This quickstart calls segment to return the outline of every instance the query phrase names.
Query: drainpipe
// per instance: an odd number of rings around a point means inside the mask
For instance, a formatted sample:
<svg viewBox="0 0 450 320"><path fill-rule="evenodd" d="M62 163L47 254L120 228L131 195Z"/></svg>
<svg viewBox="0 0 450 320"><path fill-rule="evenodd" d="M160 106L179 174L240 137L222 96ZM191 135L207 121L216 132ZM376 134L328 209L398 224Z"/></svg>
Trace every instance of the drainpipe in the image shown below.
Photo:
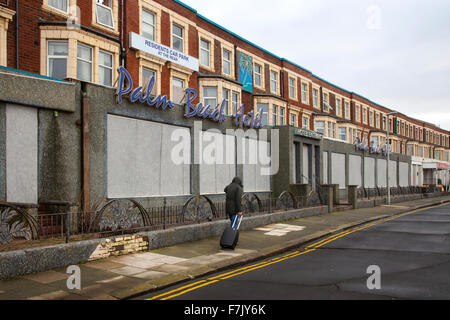
<svg viewBox="0 0 450 320"><path fill-rule="evenodd" d="M16 69L19 69L19 0L16 0L16 4L15 2L16 8L16 15L15 13L16 21L16 31L15 29L16 35Z"/></svg>
<svg viewBox="0 0 450 320"><path fill-rule="evenodd" d="M89 129L90 125L89 117L90 111L90 100L87 96L84 82L82 84L82 88L81 92L82 96L82 156L83 178L82 182L83 204L83 212L87 215L89 215L90 209L90 133Z"/></svg>
<svg viewBox="0 0 450 320"><path fill-rule="evenodd" d="M125 1L123 0L121 0L121 26L120 45L120 53L121 65L126 68L126 51L124 47L125 25Z"/></svg>

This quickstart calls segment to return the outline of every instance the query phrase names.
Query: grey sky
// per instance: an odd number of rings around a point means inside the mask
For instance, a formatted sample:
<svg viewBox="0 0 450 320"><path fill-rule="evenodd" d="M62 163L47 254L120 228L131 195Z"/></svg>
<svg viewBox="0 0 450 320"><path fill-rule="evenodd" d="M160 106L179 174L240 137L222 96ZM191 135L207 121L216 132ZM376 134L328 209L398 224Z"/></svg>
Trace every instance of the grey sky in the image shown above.
<svg viewBox="0 0 450 320"><path fill-rule="evenodd" d="M297 63L317 75L349 91L353 91L375 102L421 120L431 122L450 131L450 0L381 0L377 1L355 0L231 0L224 1L210 0L181 0L186 4L194 8L201 14L215 22L273 53Z"/></svg>

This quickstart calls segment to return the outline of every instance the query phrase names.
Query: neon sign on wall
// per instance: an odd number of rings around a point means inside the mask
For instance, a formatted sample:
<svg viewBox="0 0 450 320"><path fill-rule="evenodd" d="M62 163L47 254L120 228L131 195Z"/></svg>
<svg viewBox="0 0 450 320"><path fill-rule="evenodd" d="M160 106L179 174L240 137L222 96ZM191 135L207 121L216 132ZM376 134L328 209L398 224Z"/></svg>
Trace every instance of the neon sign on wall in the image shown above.
<svg viewBox="0 0 450 320"><path fill-rule="evenodd" d="M117 96L117 103L121 105L124 96L128 96L130 101L133 103L137 102L144 103L162 110L170 109L174 109L175 107L172 101L168 100L167 96L160 95L153 97L151 93L155 85L155 79L153 75L148 84L145 88L141 86L133 88L133 83L130 73L123 67L119 67L119 80L116 94ZM205 106L201 103L196 105L192 103L198 96L196 89L187 88L185 90L187 99L185 108L186 108L185 116L188 118L197 117L214 121L220 123L224 122L227 116L225 114L226 100L224 99L220 105L216 107L207 105ZM256 113L252 111L247 114L239 111L235 104L233 117L235 121L236 126L257 129L263 128L262 119L263 109ZM126 82L129 85L126 87ZM243 105L241 109L243 110Z"/></svg>

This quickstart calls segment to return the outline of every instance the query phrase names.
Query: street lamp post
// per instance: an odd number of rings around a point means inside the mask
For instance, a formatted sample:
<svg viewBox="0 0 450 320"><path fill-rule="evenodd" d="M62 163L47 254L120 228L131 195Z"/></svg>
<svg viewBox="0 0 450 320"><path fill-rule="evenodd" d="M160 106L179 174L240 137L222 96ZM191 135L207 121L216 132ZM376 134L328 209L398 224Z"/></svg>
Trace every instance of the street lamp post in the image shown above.
<svg viewBox="0 0 450 320"><path fill-rule="evenodd" d="M386 175L386 180L388 195L387 204L390 205L391 205L391 195L389 182L389 178L390 158L390 150L389 131L389 117L393 115L398 114L398 112L392 112L387 114L386 132L387 132L386 150L387 156ZM394 124L392 124L393 126L394 128Z"/></svg>

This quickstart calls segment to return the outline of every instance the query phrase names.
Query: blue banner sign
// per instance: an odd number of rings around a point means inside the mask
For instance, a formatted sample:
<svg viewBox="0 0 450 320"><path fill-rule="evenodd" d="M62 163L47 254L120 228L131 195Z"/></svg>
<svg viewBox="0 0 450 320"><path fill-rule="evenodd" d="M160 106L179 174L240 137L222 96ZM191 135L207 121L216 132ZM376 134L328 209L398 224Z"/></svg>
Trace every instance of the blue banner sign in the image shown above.
<svg viewBox="0 0 450 320"><path fill-rule="evenodd" d="M151 93L155 85L155 80L154 75L150 80L146 88L140 86L133 89L133 81L130 74L124 67L119 67L119 78L117 90L117 103L121 105L124 96L128 96L131 102L135 102L146 103L151 106L165 110L175 108L173 102L168 100L167 96L159 95L153 98ZM186 102L186 111L185 115L187 118L196 117L211 120L220 123L224 122L226 118L226 102L225 98L219 106L205 106L201 103L195 105L193 103L199 95L195 89L187 88L185 90L187 99ZM237 104L234 108L234 113L232 117L235 119L235 123L237 127L246 127L254 129L259 129L264 127L262 123L262 109L258 113L252 112L246 114L239 112ZM241 110L244 109L242 105Z"/></svg>
<svg viewBox="0 0 450 320"><path fill-rule="evenodd" d="M253 92L253 62L252 57L242 52L239 52L239 72L240 82L243 86L243 90L250 91L248 92Z"/></svg>

